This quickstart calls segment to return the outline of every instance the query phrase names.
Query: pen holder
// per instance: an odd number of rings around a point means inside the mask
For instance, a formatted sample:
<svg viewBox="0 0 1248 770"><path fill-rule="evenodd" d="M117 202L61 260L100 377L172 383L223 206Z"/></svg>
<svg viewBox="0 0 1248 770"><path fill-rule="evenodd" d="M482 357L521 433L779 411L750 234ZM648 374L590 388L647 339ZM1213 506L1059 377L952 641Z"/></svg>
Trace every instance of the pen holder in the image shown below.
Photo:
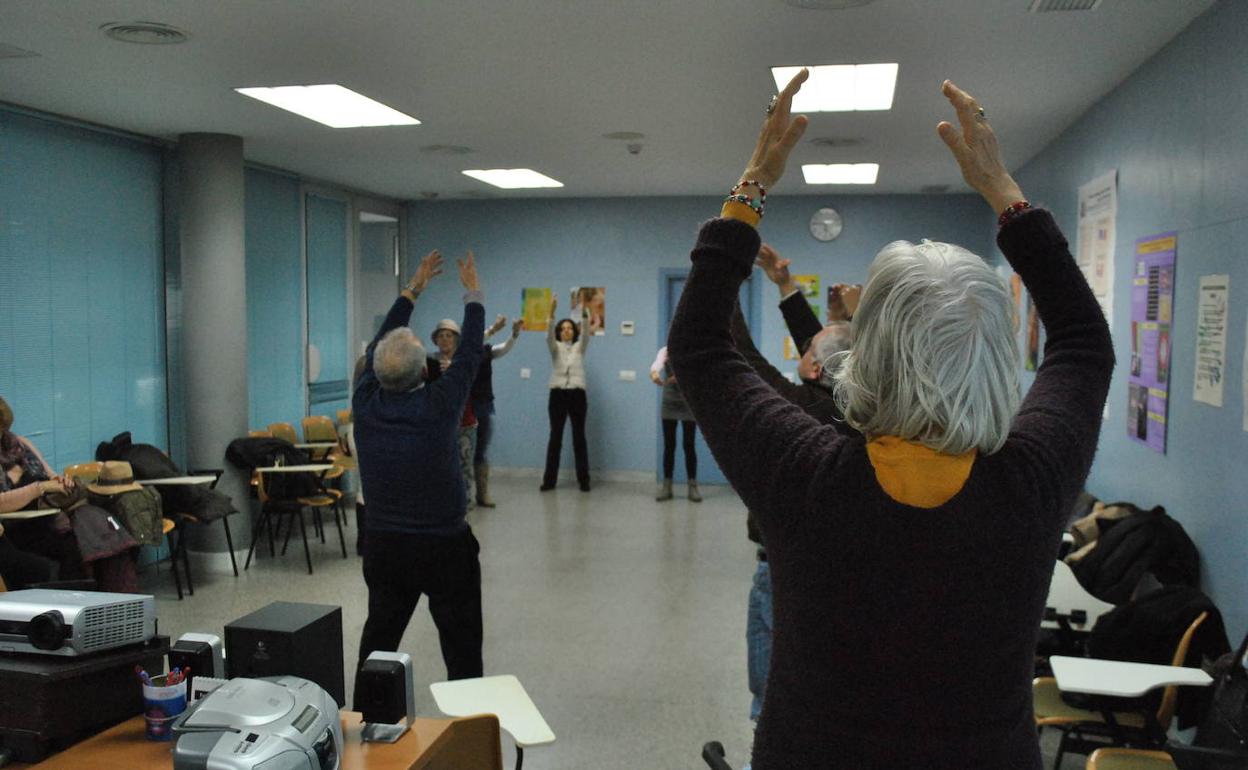
<svg viewBox="0 0 1248 770"><path fill-rule="evenodd" d="M141 684L144 703L144 712L146 727L146 735L149 740L162 741L172 740L174 736L171 727L174 720L187 709L187 681L184 679L173 685L163 684L170 676L166 674L152 679L150 684L146 683Z"/></svg>

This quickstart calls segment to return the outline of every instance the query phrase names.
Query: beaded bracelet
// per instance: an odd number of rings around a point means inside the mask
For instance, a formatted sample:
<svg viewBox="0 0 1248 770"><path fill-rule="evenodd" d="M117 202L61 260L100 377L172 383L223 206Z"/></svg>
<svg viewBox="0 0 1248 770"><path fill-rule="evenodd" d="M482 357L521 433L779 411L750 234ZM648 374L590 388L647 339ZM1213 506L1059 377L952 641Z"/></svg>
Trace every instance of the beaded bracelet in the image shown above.
<svg viewBox="0 0 1248 770"><path fill-rule="evenodd" d="M743 194L731 194L724 200L738 202L750 207L760 218L763 216L763 206L760 204L755 204L753 198Z"/></svg>
<svg viewBox="0 0 1248 770"><path fill-rule="evenodd" d="M743 180L730 189L730 195L735 194L744 187L749 186L756 187L759 191L759 206L765 205L766 197L766 191L764 187L755 180Z"/></svg>
<svg viewBox="0 0 1248 770"><path fill-rule="evenodd" d="M998 221L998 228L1003 227L1010 221L1018 216L1025 211L1031 208L1031 204L1026 200L1020 200L1007 207L1000 215Z"/></svg>

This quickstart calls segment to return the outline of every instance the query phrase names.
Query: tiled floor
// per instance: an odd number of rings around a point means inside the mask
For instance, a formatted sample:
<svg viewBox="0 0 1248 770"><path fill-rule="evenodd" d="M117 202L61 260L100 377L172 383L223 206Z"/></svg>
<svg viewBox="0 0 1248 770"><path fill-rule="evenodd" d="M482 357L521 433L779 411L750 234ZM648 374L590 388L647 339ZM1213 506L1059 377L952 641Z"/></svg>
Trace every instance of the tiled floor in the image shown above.
<svg viewBox="0 0 1248 770"><path fill-rule="evenodd" d="M588 495L566 482L553 492L538 493L536 479L498 478L493 486L498 508L469 514L482 549L486 673L517 675L557 735L556 744L526 751L525 768L609 769L704 768L699 752L705 740L720 739L734 768L744 764L750 742L744 632L747 596L754 567L754 550L745 537L744 507L728 487L702 487L706 501L696 505L680 498L657 504L649 484L600 481ZM167 567L143 574L144 588L157 594L160 631L173 637L188 631L220 633L226 623L278 599L342 605L346 666L352 668L367 605L360 560L353 554L354 522L347 530L350 558L343 560L331 525L327 545L313 544L314 575L307 576L300 544L296 540L285 557L263 556L236 580L228 569L195 557L196 595L178 602ZM433 624L422 602L400 647L414 658L419 713L439 716L426 686L445 677ZM1061 770L1083 768L1082 757L1066 759ZM504 738L506 767L515 761Z"/></svg>

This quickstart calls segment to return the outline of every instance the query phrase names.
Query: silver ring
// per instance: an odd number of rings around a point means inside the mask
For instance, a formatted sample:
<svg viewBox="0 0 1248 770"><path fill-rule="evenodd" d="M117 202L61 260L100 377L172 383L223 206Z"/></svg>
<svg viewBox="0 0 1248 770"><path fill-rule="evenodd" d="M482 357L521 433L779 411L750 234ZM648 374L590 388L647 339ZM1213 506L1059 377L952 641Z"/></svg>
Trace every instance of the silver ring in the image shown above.
<svg viewBox="0 0 1248 770"><path fill-rule="evenodd" d="M766 114L769 115L773 114L775 110L778 103L778 96L773 95L766 109Z"/></svg>
<svg viewBox="0 0 1248 770"><path fill-rule="evenodd" d="M976 118L982 121L986 120L986 112L983 107L976 107Z"/></svg>

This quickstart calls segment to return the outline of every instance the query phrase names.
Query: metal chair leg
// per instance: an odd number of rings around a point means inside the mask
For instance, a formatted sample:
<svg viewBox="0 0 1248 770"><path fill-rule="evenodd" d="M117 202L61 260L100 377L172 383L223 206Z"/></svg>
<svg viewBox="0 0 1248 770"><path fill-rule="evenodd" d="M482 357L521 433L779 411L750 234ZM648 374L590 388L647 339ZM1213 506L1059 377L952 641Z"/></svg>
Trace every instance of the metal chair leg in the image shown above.
<svg viewBox="0 0 1248 770"><path fill-rule="evenodd" d="M233 547L230 527L228 523L228 516L224 516L221 520L223 524L233 571L235 577L239 577L239 574Z"/></svg>
<svg viewBox="0 0 1248 770"><path fill-rule="evenodd" d="M342 524L336 511L334 511L334 517L340 541L342 555L344 559L348 558Z"/></svg>
<svg viewBox="0 0 1248 770"><path fill-rule="evenodd" d="M181 578L178 571L177 558L177 551L171 537L166 536L166 543L169 547L170 551L170 560L171 570L173 574L176 589L179 601L183 599L183 592ZM176 529L171 532L177 532Z"/></svg>
<svg viewBox="0 0 1248 770"><path fill-rule="evenodd" d="M189 556L185 541L185 534L180 526L176 531L178 535L177 542L177 549L181 556L186 579L187 591L190 596L194 596L193 580L189 563Z"/></svg>
<svg viewBox="0 0 1248 770"><path fill-rule="evenodd" d="M262 509L253 529L253 535L245 562L244 570L248 569L254 553L256 546L260 539L259 536L266 527L265 526L268 522L268 512ZM271 528L270 531L269 529L271 539Z"/></svg>
<svg viewBox="0 0 1248 770"><path fill-rule="evenodd" d="M309 575L313 574L312 562L311 561L306 529L302 508L300 508L298 513L302 538L305 552L305 556Z"/></svg>

